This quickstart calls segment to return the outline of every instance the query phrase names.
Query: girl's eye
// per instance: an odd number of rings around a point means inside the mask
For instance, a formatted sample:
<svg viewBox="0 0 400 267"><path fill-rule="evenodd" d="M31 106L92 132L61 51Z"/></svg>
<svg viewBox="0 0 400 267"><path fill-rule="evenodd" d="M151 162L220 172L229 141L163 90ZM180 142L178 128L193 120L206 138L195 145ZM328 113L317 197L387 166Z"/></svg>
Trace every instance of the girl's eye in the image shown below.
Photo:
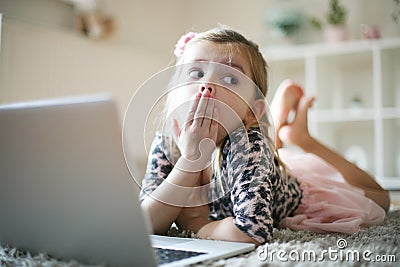
<svg viewBox="0 0 400 267"><path fill-rule="evenodd" d="M231 76L227 76L223 78L224 82L225 82L229 84L234 85L238 84L238 80L235 78Z"/></svg>
<svg viewBox="0 0 400 267"><path fill-rule="evenodd" d="M189 72L189 76L192 78L196 79L203 78L204 76L204 72L203 72L200 70L192 70Z"/></svg>

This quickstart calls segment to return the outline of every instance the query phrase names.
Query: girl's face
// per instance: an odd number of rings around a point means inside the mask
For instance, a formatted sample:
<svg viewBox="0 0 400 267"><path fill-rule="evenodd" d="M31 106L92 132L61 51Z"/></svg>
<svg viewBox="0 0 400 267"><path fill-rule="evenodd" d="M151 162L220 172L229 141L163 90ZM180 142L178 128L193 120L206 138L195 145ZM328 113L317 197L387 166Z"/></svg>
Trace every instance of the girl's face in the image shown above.
<svg viewBox="0 0 400 267"><path fill-rule="evenodd" d="M197 93L207 89L215 99L215 104L218 110L218 121L220 125L218 132L218 141L220 141L231 131L241 126L252 118L254 118L250 108L254 101L256 93L255 85L252 81L251 67L246 56L238 49L232 49L235 51L229 51L230 47L225 44L221 44L204 41L197 41L186 46L183 58L183 70L181 71L179 80L185 85L179 87L174 101L176 105L192 100Z"/></svg>

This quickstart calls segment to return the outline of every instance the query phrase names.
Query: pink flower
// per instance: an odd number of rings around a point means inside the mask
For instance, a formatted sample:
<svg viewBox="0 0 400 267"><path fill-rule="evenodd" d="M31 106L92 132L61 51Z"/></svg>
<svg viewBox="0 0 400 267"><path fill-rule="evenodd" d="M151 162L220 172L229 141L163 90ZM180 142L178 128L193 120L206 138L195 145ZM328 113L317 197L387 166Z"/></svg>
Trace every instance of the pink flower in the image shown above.
<svg viewBox="0 0 400 267"><path fill-rule="evenodd" d="M197 35L198 34L194 32L190 32L186 34L181 36L177 43L176 43L174 52L175 56L180 57L183 53L185 49L187 43Z"/></svg>

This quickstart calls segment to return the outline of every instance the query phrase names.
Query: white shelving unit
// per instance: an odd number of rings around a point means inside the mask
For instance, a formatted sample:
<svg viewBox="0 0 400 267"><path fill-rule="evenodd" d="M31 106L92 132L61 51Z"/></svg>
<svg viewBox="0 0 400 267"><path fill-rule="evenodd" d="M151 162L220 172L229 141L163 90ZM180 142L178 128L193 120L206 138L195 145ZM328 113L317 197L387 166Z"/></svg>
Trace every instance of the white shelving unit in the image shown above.
<svg viewBox="0 0 400 267"><path fill-rule="evenodd" d="M333 44L313 44L285 47L271 47L262 51L269 65L270 83L271 91L277 88L280 82L289 77L304 86L307 95L316 95L316 102L309 115L310 131L322 141L376 177L379 182L387 189L400 190L400 38L392 39L368 40L351 41ZM269 98L274 94L269 91Z"/></svg>

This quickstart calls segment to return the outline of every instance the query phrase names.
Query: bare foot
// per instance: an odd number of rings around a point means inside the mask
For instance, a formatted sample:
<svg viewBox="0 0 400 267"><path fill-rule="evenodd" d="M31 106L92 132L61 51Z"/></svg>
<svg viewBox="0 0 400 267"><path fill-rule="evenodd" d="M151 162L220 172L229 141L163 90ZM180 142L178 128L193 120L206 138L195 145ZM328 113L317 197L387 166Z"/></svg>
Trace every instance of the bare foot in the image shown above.
<svg viewBox="0 0 400 267"><path fill-rule="evenodd" d="M278 134L282 126L286 125L288 122L288 118L289 114L292 110L296 110L300 99L303 95L302 87L290 80L284 80L280 85L277 90L272 101L271 106L271 111L275 126L276 136L276 142L277 148L282 148L282 142L280 139Z"/></svg>
<svg viewBox="0 0 400 267"><path fill-rule="evenodd" d="M301 148L306 142L306 141L310 136L308 129L308 110L312 105L315 97L302 97L298 103L296 111L296 116L293 122L289 124L285 125L281 127L278 133L280 139L283 143L296 145Z"/></svg>

